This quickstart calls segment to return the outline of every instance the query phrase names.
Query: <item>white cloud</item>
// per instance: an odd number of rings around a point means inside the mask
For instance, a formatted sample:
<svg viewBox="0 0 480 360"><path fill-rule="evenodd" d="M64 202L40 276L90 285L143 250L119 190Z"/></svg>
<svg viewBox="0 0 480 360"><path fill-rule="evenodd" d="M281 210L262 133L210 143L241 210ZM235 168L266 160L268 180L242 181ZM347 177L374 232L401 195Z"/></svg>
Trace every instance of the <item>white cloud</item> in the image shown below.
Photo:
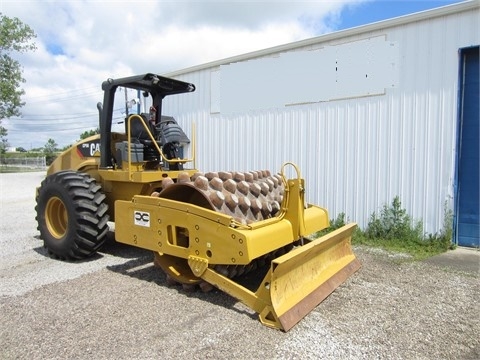
<svg viewBox="0 0 480 360"><path fill-rule="evenodd" d="M73 1L1 0L0 12L9 17L16 17L33 28L38 36L36 40L38 51L18 56L24 67L24 76L27 81L24 85L26 106L22 108L23 118L4 120L2 124L9 130L8 141L13 146L28 148L43 146L49 138L53 138L61 147L78 140L79 134L98 125L96 102L102 101L101 82L110 77L119 77L148 72L162 73L311 37L332 30L328 26L344 7L359 1L297 1L293 0L235 1L197 1L193 0L175 1Z"/></svg>

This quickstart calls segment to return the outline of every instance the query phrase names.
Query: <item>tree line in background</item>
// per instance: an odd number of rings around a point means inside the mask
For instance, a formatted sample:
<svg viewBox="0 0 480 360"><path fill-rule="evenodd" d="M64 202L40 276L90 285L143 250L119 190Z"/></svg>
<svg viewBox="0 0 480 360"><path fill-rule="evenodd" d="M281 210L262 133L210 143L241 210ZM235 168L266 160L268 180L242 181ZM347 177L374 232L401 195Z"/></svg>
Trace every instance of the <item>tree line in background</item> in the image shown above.
<svg viewBox="0 0 480 360"><path fill-rule="evenodd" d="M27 25L23 23L17 18L10 18L0 13L0 141L0 149L3 153L8 146L7 137L8 133L7 129L2 126L2 120L15 116L21 116L20 110L25 104L21 98L26 92L21 88L21 84L27 82L23 77L23 70L20 63L11 56L16 53L23 53L36 50L36 44L32 41L36 36L35 32Z"/></svg>
<svg viewBox="0 0 480 360"><path fill-rule="evenodd" d="M60 152L65 151L73 145L69 145L59 148L57 143L53 138L49 138L43 147L34 148L27 150L22 147L17 147L15 152L11 153L10 156L13 157L18 156L18 153L23 153L27 155L36 156L42 155L46 157L46 164L49 165L53 162ZM97 129L87 130L80 134L79 140L82 140L94 135L99 134L99 128L95 128ZM3 156L8 155L3 147L0 152Z"/></svg>

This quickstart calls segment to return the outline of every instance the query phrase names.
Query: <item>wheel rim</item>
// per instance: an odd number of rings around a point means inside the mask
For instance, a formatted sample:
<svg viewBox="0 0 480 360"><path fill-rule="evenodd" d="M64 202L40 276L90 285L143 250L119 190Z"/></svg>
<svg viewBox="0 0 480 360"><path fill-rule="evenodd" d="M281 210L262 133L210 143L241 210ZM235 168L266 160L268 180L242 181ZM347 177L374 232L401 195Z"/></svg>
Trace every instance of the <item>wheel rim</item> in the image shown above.
<svg viewBox="0 0 480 360"><path fill-rule="evenodd" d="M68 216L66 208L63 202L59 197L53 197L48 200L45 211L45 217L46 225L51 235L58 240L59 240L66 234L68 225Z"/></svg>

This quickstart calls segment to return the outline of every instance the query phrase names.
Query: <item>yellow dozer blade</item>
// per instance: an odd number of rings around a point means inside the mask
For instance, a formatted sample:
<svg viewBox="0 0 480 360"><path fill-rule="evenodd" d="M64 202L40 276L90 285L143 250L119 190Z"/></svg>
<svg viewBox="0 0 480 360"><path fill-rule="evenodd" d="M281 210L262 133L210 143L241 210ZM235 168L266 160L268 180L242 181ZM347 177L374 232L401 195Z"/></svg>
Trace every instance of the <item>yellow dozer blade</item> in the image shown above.
<svg viewBox="0 0 480 360"><path fill-rule="evenodd" d="M241 301L259 314L260 321L265 325L287 331L309 313L349 277L361 267L360 263L355 257L351 248L351 235L357 224L352 223L296 248L284 255L272 260L270 268L257 290L253 292L224 276L207 267L198 267L198 264L192 256L190 263L192 267L201 278Z"/></svg>
<svg viewBox="0 0 480 360"><path fill-rule="evenodd" d="M316 239L308 237L329 226L327 210L304 202L304 182L295 166L298 175L296 179L286 180L282 168L277 194L282 194L281 205L276 216L265 215L264 220L239 222L239 210L242 203L253 203L271 210L267 200L277 198L260 182L249 185L242 181L243 186L259 190L251 201L237 192L235 203L240 205L227 211L217 211L227 203L229 193L224 196L219 192L221 182L213 178L210 182L217 190L209 191L207 182L199 184L202 177L197 177L194 184L187 181L170 186L161 192L159 197L136 196L130 201L119 201L115 202L116 226L116 241L155 251L155 264L163 269L168 276L178 282L188 286L207 282L236 298L259 314L260 321L265 325L287 331L311 311L361 266L352 251L351 236L357 224L349 224ZM261 276L255 284L245 284L240 275L250 272ZM232 181L228 180L224 183L228 189L235 190ZM244 210L251 219L254 204ZM271 185L275 182L273 178L263 180ZM260 192L261 188L265 190L263 196Z"/></svg>
<svg viewBox="0 0 480 360"><path fill-rule="evenodd" d="M273 260L269 275L270 279L270 295L273 309L283 330L287 331L312 310L330 294L352 274L360 268L360 262L355 258L350 245L351 234L356 225L350 224L346 226L328 234Z"/></svg>

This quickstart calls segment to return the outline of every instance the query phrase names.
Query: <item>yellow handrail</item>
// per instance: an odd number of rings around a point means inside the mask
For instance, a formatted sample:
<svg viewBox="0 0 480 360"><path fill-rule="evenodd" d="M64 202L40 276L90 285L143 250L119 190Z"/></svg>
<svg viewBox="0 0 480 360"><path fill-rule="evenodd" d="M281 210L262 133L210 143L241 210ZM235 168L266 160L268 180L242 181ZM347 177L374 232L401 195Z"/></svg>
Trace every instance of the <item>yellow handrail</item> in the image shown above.
<svg viewBox="0 0 480 360"><path fill-rule="evenodd" d="M194 162L194 168L195 166L195 128L193 123L192 126L193 135L191 147L192 145L192 158L174 159L167 159L160 147L158 146L157 142L143 120L143 118L137 114L133 114L129 116L127 122L127 126L128 148L128 156L129 176L131 179L131 120L139 120L142 125L146 131L152 142L159 153L163 161L169 163L177 163Z"/></svg>

